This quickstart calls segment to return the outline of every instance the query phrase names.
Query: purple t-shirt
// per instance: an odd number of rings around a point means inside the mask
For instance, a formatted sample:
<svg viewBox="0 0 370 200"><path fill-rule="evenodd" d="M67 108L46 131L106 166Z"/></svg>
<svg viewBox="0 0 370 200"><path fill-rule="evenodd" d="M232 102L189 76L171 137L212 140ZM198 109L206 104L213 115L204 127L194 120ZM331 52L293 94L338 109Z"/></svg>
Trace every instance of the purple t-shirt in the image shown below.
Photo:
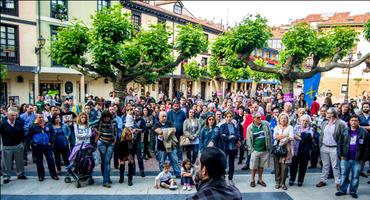
<svg viewBox="0 0 370 200"><path fill-rule="evenodd" d="M349 152L350 160L355 160L356 154L356 149L358 137L358 130L353 131L353 130L350 131L351 135L350 143Z"/></svg>

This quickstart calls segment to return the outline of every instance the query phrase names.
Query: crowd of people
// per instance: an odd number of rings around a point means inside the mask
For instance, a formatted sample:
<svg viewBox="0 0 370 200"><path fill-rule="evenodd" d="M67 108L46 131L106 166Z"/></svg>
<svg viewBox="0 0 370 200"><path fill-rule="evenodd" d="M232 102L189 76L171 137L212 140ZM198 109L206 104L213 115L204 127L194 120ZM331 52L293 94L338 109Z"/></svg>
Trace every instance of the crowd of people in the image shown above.
<svg viewBox="0 0 370 200"><path fill-rule="evenodd" d="M271 157L274 165L275 188L286 190L297 182L298 188L303 185L307 168L317 168L320 164L322 169L321 177L316 187L325 187L330 176L334 176L337 197L348 193L356 199L360 176L367 177L366 163L370 158L370 105L366 98L360 105L356 100L349 103L332 103L330 95L325 98L325 103L321 106L315 97L311 106L306 103L303 92L293 103L284 100L281 90L272 91L260 89L253 98L245 91L228 92L222 100L215 96L206 102L198 97L187 98L179 95L174 99L169 99L163 94L157 101L148 93L139 98L130 93L121 101L113 92L109 100L89 97L86 104L76 105L72 99L53 101L52 105L39 96L35 104L10 105L1 109L1 119L0 132L2 140L2 172L5 184L9 182L14 159L18 179L27 179L24 173L24 166L30 164L29 157L37 164L38 181L44 181L45 173L43 158L46 158L51 179L59 180L63 165L67 166L71 164L70 154L75 150L77 145L90 144L96 147L96 157L101 166L104 187L111 187L111 162L119 171L119 183L123 183L126 165L129 186L133 186L133 175L139 170L141 177L145 176L144 162L149 159L157 159L159 173L154 182L154 186L172 189L177 188L176 178L180 178L183 190L191 190L194 186L199 190L206 185L216 184L227 189L218 191L213 195L233 194L235 164L243 164L242 170L251 170L250 187L267 186L263 176ZM223 162L224 167L215 168L211 162ZM214 158L220 152L226 156L221 158ZM224 184L221 180L227 174L227 180ZM203 166L207 172L205 177Z"/></svg>

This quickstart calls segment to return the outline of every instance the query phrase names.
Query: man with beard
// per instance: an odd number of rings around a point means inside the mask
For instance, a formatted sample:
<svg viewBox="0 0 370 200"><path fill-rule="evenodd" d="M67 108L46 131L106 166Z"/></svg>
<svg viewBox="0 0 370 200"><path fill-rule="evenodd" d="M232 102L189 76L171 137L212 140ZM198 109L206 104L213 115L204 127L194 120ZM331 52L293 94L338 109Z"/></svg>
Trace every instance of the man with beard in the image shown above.
<svg viewBox="0 0 370 200"><path fill-rule="evenodd" d="M365 102L363 103L362 104L362 114L359 116L360 124L361 127L367 130L367 137L370 137L370 104L369 102ZM361 169L360 176L367 177L368 177L364 170L365 163L363 163L361 167ZM366 172L370 173L370 170L369 170Z"/></svg>
<svg viewBox="0 0 370 200"><path fill-rule="evenodd" d="M224 177L227 163L226 156L221 150L215 147L206 147L202 153L200 159L200 166L198 169L196 177L197 187L197 193L187 197L187 200L193 200L204 199L211 200L215 199L220 200L241 200L242 198L240 191L234 186L227 185Z"/></svg>
<svg viewBox="0 0 370 200"><path fill-rule="evenodd" d="M178 101L174 101L173 105L173 109L169 110L167 114L167 120L173 124L176 129L176 136L179 141L180 138L183 134L183 126L184 122L186 119L186 115L184 111L180 110L179 103ZM178 160L181 164L182 160L182 152L181 148L179 144L178 143L176 148L177 150L177 154Z"/></svg>

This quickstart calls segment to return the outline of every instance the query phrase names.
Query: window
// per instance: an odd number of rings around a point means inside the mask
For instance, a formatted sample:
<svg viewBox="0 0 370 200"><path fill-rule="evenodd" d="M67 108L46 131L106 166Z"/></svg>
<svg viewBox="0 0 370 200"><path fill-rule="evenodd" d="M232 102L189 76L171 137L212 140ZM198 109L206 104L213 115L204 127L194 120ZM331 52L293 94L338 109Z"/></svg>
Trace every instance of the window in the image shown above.
<svg viewBox="0 0 370 200"><path fill-rule="evenodd" d="M348 69L342 69L342 74L348 74Z"/></svg>
<svg viewBox="0 0 370 200"><path fill-rule="evenodd" d="M150 0L143 0L143 2L149 4L150 2Z"/></svg>
<svg viewBox="0 0 370 200"><path fill-rule="evenodd" d="M68 6L67 0L51 0L51 16L52 18L56 18L60 19L62 17L66 17L63 19L67 20L68 18L68 14L67 10ZM64 16L61 16L62 15Z"/></svg>
<svg viewBox="0 0 370 200"><path fill-rule="evenodd" d="M50 34L51 42L55 41L57 37L57 32L59 28L58 26L50 25L51 34L50 32ZM57 60L55 60L52 58L51 57L52 66L62 66L55 61ZM51 44L52 46L52 43Z"/></svg>
<svg viewBox="0 0 370 200"><path fill-rule="evenodd" d="M1 49L0 53L1 63L4 64L19 64L19 55L18 42L17 27L8 25L1 24L1 38L0 36L1 42L0 41L1 47Z"/></svg>
<svg viewBox="0 0 370 200"><path fill-rule="evenodd" d="M141 22L141 14L137 13L133 13L132 16L132 22L136 31L139 31L140 30Z"/></svg>
<svg viewBox="0 0 370 200"><path fill-rule="evenodd" d="M348 89L347 84L341 84L341 94L346 94L347 90Z"/></svg>
<svg viewBox="0 0 370 200"><path fill-rule="evenodd" d="M201 62L201 66L204 67L202 66L207 66L208 62L207 64L208 60L208 58L206 57L202 57Z"/></svg>
<svg viewBox="0 0 370 200"><path fill-rule="evenodd" d="M0 10L2 14L5 14L18 16L18 0L0 0Z"/></svg>
<svg viewBox="0 0 370 200"><path fill-rule="evenodd" d="M182 13L182 5L178 2L177 1L174 5L174 13L181 15Z"/></svg>
<svg viewBox="0 0 370 200"><path fill-rule="evenodd" d="M109 0L98 0L97 3L97 10L100 11L101 11L103 7L109 8L111 3L111 1Z"/></svg>

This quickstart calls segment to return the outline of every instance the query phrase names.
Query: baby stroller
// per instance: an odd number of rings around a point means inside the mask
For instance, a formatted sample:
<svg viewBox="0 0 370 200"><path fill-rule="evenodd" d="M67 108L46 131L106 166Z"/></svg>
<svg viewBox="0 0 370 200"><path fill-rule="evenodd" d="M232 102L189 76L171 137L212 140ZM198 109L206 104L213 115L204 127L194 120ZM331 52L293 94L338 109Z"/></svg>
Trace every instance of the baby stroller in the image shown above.
<svg viewBox="0 0 370 200"><path fill-rule="evenodd" d="M88 181L88 185L92 185L95 182L92 176L93 171L95 164L93 152L94 152L96 148L90 144L84 145L84 143L81 144L74 147L69 158L71 164L70 165L66 167L67 175L65 178L65 183L70 183L72 182L71 177L74 179L76 188L80 188L81 186L81 182L86 181Z"/></svg>

